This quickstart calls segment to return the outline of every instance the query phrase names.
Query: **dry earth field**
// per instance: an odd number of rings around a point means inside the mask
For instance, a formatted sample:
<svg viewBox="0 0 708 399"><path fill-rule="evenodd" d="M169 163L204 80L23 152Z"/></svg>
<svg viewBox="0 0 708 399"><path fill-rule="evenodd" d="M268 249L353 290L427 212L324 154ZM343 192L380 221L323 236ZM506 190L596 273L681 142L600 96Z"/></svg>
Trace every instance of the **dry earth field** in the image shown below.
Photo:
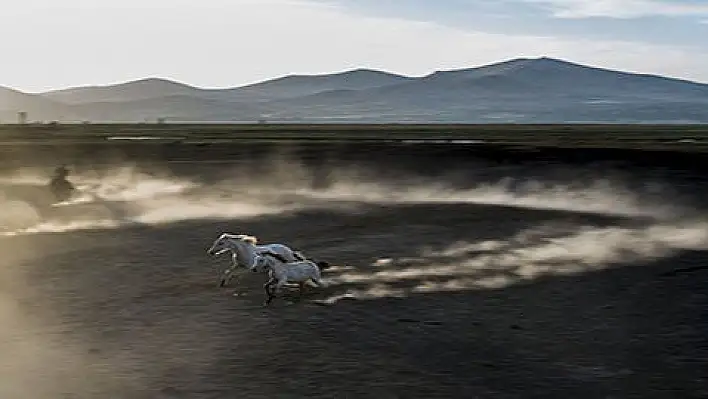
<svg viewBox="0 0 708 399"><path fill-rule="evenodd" d="M0 191L0 399L115 398L708 398L708 302L705 265L708 234L703 177L699 166L680 168L660 159L642 160L580 159L580 155L493 153L461 146L341 145L334 147L239 144L226 145L117 147L26 148L5 152ZM264 275L245 273L227 288L217 288L217 270L228 265L228 258L209 258L204 250L223 231L254 234L263 242L282 242L336 266L325 272L326 289L310 288L301 302L288 289L268 308L262 308ZM42 186L55 163L68 162L76 172L72 178L86 193L74 203L50 208Z"/></svg>

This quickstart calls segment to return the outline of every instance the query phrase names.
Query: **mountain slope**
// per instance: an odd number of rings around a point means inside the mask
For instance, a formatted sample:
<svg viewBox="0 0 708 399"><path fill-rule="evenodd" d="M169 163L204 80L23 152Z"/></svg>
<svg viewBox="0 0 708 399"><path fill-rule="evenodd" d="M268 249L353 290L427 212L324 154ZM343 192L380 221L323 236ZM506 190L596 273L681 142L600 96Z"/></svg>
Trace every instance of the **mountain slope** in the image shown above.
<svg viewBox="0 0 708 399"><path fill-rule="evenodd" d="M334 90L361 90L392 85L415 79L399 75L366 69L358 69L339 73L316 75L291 75L233 89L222 90L218 95L222 98L229 99L270 100L299 97Z"/></svg>
<svg viewBox="0 0 708 399"><path fill-rule="evenodd" d="M114 85L98 86L91 86L72 88L47 92L41 94L43 97L68 104L81 104L101 102L121 102L141 100L179 95L198 95L203 90L188 85L164 79L154 78L148 78Z"/></svg>
<svg viewBox="0 0 708 399"><path fill-rule="evenodd" d="M418 78L365 69L322 75L293 75L231 89L202 89L162 79L147 79L110 86L76 88L46 93L43 97L5 90L5 105L13 114L20 109L29 111L31 119L56 119L69 114L95 121L142 121L165 117L174 121L256 121L266 114L270 120L310 122L334 121L353 122L447 122L470 123L503 122L529 123L533 122L558 123L583 121L602 122L708 122L708 85L684 80L591 67L557 59L543 58L519 58L479 67L437 72ZM57 103L58 98L69 104Z"/></svg>
<svg viewBox="0 0 708 399"><path fill-rule="evenodd" d="M70 107L75 113L83 115L91 115L92 120L106 122L118 122L153 121L159 118L164 118L170 121L197 121L204 120L209 121L218 120L223 121L238 120L242 118L254 120L260 115L260 109L255 105L248 103L243 104L182 95L175 95L156 98L148 98L134 101L118 102L103 102L76 104Z"/></svg>
<svg viewBox="0 0 708 399"><path fill-rule="evenodd" d="M392 115L408 115L419 116L421 121L453 118L457 121L481 122L507 118L511 121L534 121L539 118L562 123L568 115L577 115L597 121L664 119L708 121L708 85L658 76L635 74L590 67L550 58L516 59L476 68L439 72L394 85L357 91L330 91L304 97L279 101L273 104L301 115L327 109L331 113L357 115L370 114L373 108ZM642 111L651 108L652 112Z"/></svg>
<svg viewBox="0 0 708 399"><path fill-rule="evenodd" d="M29 94L5 87L0 86L0 121L16 123L17 119L17 113L21 111L27 112L30 120L39 119L44 120L75 119L80 118L70 108L64 104L47 99L37 95Z"/></svg>
<svg viewBox="0 0 708 399"><path fill-rule="evenodd" d="M652 96L657 99L682 98L694 96L704 99L708 94L708 85L688 81L657 76L624 72L585 66L557 59L543 57L536 59L517 59L476 68L437 72L404 85L399 86L393 89L400 91L440 93L442 89L468 92L471 96L476 92L507 93L521 95L528 95L530 90L547 95L557 95L564 96L573 95L589 97L599 95L640 97Z"/></svg>
<svg viewBox="0 0 708 399"><path fill-rule="evenodd" d="M221 89L203 89L164 79L151 78L133 81L115 85L79 87L41 93L43 97L68 104L83 104L99 102L117 102L136 101L155 98L178 96L190 96L223 101L263 101L307 95L329 90L344 89L365 89L403 82L411 78L373 70L359 69L339 73L319 75L291 75L240 87Z"/></svg>

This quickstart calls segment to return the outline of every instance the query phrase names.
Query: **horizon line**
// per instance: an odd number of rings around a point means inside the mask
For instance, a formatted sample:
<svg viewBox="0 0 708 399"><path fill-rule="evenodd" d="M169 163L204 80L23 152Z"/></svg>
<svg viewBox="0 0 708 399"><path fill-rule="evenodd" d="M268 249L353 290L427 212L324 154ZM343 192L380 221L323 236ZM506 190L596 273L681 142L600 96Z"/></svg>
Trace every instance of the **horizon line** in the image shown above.
<svg viewBox="0 0 708 399"><path fill-rule="evenodd" d="M307 74L295 73L285 74L234 86L233 85L214 87L197 86L174 78L155 75L109 83L77 85L39 91L27 91L11 86L0 85L0 88L7 88L25 94L40 95L76 89L90 89L109 88L122 85L153 80L157 80L174 83L199 90L213 91L243 88L290 77L317 77L343 74L360 71L377 72L412 79L422 78L437 73L460 71L502 64L515 61L534 60L545 60L558 61L562 63L578 65L583 67L614 72L656 77L704 85L708 85L708 81L704 82L683 77L619 69L575 62L567 59L547 56L539 56L535 57L516 57L467 67L448 69L437 69L420 75L408 75L383 69L378 69L364 66L325 72Z"/></svg>

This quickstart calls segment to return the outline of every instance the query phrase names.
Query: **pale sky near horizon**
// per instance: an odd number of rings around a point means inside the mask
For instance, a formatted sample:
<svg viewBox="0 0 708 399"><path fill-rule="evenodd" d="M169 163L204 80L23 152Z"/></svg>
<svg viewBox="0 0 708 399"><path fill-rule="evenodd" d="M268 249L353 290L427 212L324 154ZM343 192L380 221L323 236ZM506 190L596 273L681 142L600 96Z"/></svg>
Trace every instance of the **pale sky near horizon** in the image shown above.
<svg viewBox="0 0 708 399"><path fill-rule="evenodd" d="M708 0L24 0L0 5L2 13L0 85L30 92L84 85L108 84L149 77L162 77L202 87L214 88L238 86L289 74L315 74L336 72L356 68L372 68L416 77L438 70L472 67L518 57L548 56L590 65L636 72L660 74L708 83Z"/></svg>

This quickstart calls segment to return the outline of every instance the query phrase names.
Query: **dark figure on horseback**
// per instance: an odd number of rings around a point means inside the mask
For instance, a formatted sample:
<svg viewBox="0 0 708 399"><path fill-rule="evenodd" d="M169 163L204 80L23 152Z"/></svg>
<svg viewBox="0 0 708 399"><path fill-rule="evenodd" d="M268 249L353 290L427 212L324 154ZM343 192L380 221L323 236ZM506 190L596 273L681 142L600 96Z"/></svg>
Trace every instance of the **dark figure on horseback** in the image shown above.
<svg viewBox="0 0 708 399"><path fill-rule="evenodd" d="M69 170L64 166L60 166L55 169L54 174L49 184L49 187L57 202L62 202L68 200L73 195L75 188L72 183L67 180L69 174Z"/></svg>

